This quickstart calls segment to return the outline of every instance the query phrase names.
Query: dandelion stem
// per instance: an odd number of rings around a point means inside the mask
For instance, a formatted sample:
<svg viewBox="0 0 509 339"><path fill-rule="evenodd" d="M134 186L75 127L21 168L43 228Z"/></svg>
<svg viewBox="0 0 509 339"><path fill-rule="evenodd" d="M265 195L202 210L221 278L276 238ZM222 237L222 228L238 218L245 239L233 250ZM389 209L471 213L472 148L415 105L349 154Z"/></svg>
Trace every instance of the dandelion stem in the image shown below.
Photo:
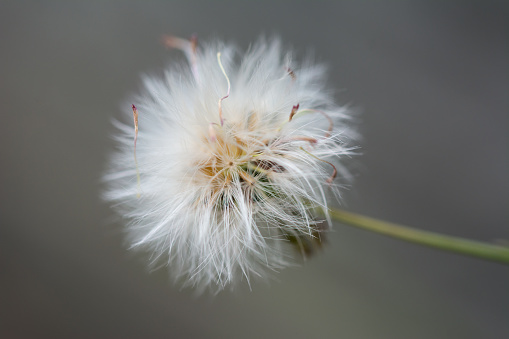
<svg viewBox="0 0 509 339"><path fill-rule="evenodd" d="M378 233L395 238L422 245L456 253L509 265L509 247L500 246L482 242L426 231L419 230L393 223L383 221L338 209L330 209L329 214L335 220L344 224Z"/></svg>

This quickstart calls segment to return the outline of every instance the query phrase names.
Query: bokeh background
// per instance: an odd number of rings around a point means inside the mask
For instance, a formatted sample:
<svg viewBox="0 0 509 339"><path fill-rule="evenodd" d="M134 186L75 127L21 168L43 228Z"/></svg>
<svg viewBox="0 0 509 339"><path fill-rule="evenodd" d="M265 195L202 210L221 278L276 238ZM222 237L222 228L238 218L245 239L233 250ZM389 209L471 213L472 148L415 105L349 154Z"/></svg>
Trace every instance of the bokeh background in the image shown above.
<svg viewBox="0 0 509 339"><path fill-rule="evenodd" d="M250 289L199 297L172 284L166 270L149 273L143 256L125 250L120 223L111 222L112 211L100 199L100 178L112 145L110 120L131 107L126 97L140 88L140 73L159 74L171 61L182 57L163 48L158 40L164 32L186 37L196 32L202 40L217 37L246 46L262 33L279 35L301 55L311 47L317 59L330 65L330 86L337 89L337 99L360 112L361 156L354 159L355 181L344 193L343 205L350 210L420 228L486 241L509 239L509 1L299 1L188 1L90 2L0 1L0 338L491 338L509 338L509 269L505 266L416 246L337 224L324 251L301 266L284 270L268 283L254 282Z"/></svg>

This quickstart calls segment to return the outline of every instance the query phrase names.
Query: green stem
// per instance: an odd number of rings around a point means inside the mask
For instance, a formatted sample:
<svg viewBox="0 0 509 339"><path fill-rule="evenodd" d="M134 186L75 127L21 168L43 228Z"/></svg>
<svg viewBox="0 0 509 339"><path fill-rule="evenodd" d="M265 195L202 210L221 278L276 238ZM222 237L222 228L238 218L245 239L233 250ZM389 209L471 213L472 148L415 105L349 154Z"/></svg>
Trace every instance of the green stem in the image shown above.
<svg viewBox="0 0 509 339"><path fill-rule="evenodd" d="M337 209L330 209L329 214L335 220L345 224L378 233L410 242L426 246L492 261L504 264L509 265L509 247L500 246L431 232L418 230L408 227L371 218Z"/></svg>

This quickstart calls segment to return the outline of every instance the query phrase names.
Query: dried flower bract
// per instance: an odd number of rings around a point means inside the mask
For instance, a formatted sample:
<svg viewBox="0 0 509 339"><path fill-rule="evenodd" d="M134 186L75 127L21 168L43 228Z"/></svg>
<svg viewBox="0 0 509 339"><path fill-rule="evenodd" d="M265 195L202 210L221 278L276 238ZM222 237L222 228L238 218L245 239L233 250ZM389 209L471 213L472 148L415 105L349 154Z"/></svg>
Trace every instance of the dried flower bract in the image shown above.
<svg viewBox="0 0 509 339"><path fill-rule="evenodd" d="M327 200L338 196L338 185L334 183L335 175L344 176L340 161L351 152L347 146L352 134L347 123L349 111L336 105L325 85L325 69L310 62L294 63L288 53L283 53L279 41L261 39L244 53L239 53L234 46L217 42L201 46L195 37L189 41L173 37L164 37L163 42L169 47L182 50L187 58L187 64L176 64L169 68L161 78L145 77L143 94L133 99L134 127L131 113L125 123L117 122L118 132L116 136L119 147L112 157L110 169L105 178L108 186L106 197L126 220L129 238L133 248L143 248L152 253L152 263L167 263L173 276L191 285L219 290L240 280L262 275L266 269L277 269L288 265L295 252L292 243L305 255L320 238L320 233L328 224L313 214L313 209L327 210Z"/></svg>

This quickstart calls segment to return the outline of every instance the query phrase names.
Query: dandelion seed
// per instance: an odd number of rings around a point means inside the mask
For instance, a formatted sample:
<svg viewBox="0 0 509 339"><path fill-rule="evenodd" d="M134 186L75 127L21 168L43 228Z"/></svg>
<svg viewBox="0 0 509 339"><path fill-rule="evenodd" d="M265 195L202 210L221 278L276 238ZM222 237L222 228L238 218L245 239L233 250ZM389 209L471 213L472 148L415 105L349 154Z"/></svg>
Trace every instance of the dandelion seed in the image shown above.
<svg viewBox="0 0 509 339"><path fill-rule="evenodd" d="M219 111L219 115L221 126L223 126L224 122L222 112L222 101L230 96L230 81L223 66L221 62L221 54L219 51L217 54L217 58L219 66L221 70L227 81L228 86L227 93L224 97L220 98L218 104Z"/></svg>
<svg viewBox="0 0 509 339"><path fill-rule="evenodd" d="M290 67L286 67L286 71L287 69L288 75L293 79L291 80L296 80L296 76L294 72Z"/></svg>
<svg viewBox="0 0 509 339"><path fill-rule="evenodd" d="M291 120L292 120L294 116L297 112L299 108L300 104L298 104L293 106L290 114L289 119L288 121L291 122Z"/></svg>
<svg viewBox="0 0 509 339"><path fill-rule="evenodd" d="M333 182L337 175L338 174L337 169L331 162L321 159L311 153L307 151L301 147L302 150L314 158L320 161L328 164L333 168L333 172L331 176L328 178L326 182L330 184Z"/></svg>
<svg viewBox="0 0 509 339"><path fill-rule="evenodd" d="M140 195L140 177L136 152L136 148L138 133L138 114L137 109L133 103L132 106L133 114L135 131L134 142L134 159L136 171L137 182L138 190L137 196L139 199Z"/></svg>
<svg viewBox="0 0 509 339"><path fill-rule="evenodd" d="M121 148L112 156L106 197L126 220L129 239L133 247L152 252L153 264L167 263L173 277L194 286L219 290L236 283L291 264L295 245L303 255L308 255L321 240L328 225L312 212L318 208L327 213L328 201L339 195L339 186L333 182L336 177L344 175L342 159L351 152L348 146L352 133L348 125L348 111L337 105L325 89L325 72L322 66L312 66L310 62L290 66L278 40L260 40L243 55L232 45L217 43L198 46L196 36L189 41L173 37L164 37L165 46L181 49L186 55L189 63L187 68L180 65L170 68L161 79L144 78L144 95L137 97L133 112L135 125L134 152L135 172L132 161L132 126L119 124L118 141ZM138 139L138 119L143 138ZM142 199L135 199L141 191ZM334 169L331 176L329 164Z"/></svg>

